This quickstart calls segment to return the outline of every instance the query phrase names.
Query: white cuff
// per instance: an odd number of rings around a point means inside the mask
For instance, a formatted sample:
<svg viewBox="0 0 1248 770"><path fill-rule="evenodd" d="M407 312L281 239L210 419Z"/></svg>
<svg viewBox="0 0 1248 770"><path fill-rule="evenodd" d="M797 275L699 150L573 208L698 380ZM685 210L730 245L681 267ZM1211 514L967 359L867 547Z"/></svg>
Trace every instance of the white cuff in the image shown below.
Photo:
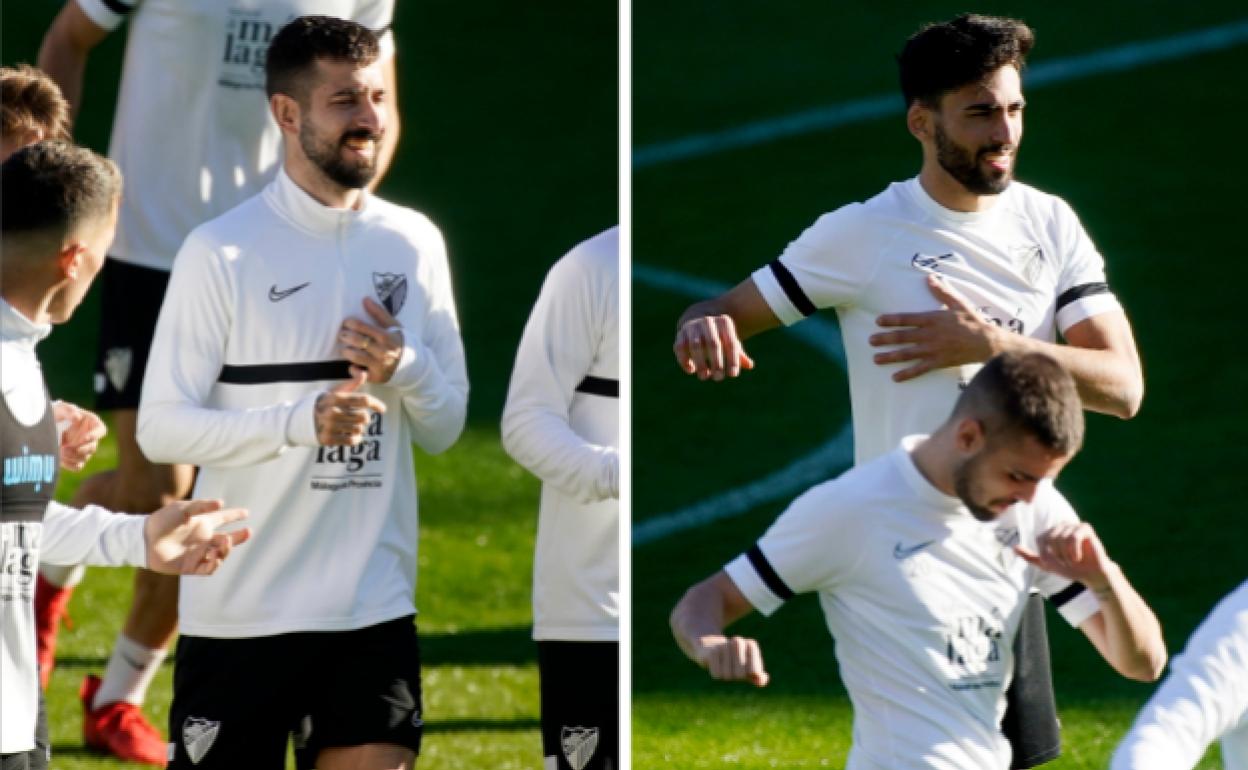
<svg viewBox="0 0 1248 770"><path fill-rule="evenodd" d="M316 402L323 393L316 392L307 395L294 404L287 421L285 433L286 442L292 446L318 447L319 443L316 432L315 417L315 408Z"/></svg>

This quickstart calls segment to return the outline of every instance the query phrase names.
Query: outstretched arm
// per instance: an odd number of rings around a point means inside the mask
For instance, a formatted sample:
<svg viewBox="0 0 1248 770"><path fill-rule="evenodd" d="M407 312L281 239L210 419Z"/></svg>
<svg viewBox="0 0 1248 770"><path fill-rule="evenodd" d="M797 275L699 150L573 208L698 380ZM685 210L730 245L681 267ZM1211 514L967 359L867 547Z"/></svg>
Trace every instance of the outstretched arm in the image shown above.
<svg viewBox="0 0 1248 770"><path fill-rule="evenodd" d="M1080 628L1110 665L1125 677L1141 681L1156 681L1165 666L1167 654L1159 623L1155 615L1131 585L1117 564L1111 560L1092 527L1085 522L1065 522L1039 535L1035 553L1016 546L1015 551L1023 558L1040 569L1081 583L1096 596L1101 609L1081 624Z"/></svg>
<svg viewBox="0 0 1248 770"><path fill-rule="evenodd" d="M932 370L985 361L1002 352L1042 352L1058 360L1074 377L1085 408L1128 419L1138 412L1143 396L1142 369L1130 325L1124 313L1118 310L1097 314L1072 325L1064 334L1068 344L1062 345L1046 342L1012 332L984 319L969 302L935 275L928 275L928 288L946 309L916 313L890 313L879 317L876 322L887 330L873 334L869 341L874 346L902 346L874 355L874 362L879 365L910 363L892 376L898 382L918 377Z"/></svg>
<svg viewBox="0 0 1248 770"><path fill-rule="evenodd" d="M758 333L777 327L781 324L752 279L747 279L717 298L696 303L685 310L677 322L677 334L673 348L678 365L685 373L695 375L701 380L712 379L719 382L726 377L737 377L743 369L754 369L754 361L746 354L742 342Z"/></svg>
<svg viewBox="0 0 1248 770"><path fill-rule="evenodd" d="M727 637L723 633L725 627L751 612L753 607L725 572L721 570L690 588L671 612L670 625L674 636L682 651L693 661L707 670L715 680L748 681L760 687L768 684L769 678L764 666L761 650L756 640L738 636Z"/></svg>

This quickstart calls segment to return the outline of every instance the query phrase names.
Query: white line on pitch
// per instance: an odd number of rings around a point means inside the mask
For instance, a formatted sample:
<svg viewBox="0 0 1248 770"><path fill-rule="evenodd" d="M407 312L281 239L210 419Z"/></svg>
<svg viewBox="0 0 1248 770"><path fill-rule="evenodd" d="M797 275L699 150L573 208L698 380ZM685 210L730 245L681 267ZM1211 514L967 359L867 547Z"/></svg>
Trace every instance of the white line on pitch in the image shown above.
<svg viewBox="0 0 1248 770"><path fill-rule="evenodd" d="M900 94L890 93L816 108L784 116L749 123L725 130L705 133L637 148L633 154L633 169L640 169L766 143L789 137L808 134L902 113L902 100ZM1248 19L1155 40L1139 41L1080 55L1040 62L1027 69L1024 82L1032 89L1098 75L1129 70L1156 63L1217 51L1248 43Z"/></svg>
<svg viewBox="0 0 1248 770"><path fill-rule="evenodd" d="M742 514L762 504L792 497L850 465L852 458L852 425L847 421L834 437L781 469L756 480L677 510L662 514L633 525L632 543L635 547L725 518ZM633 264L633 281L678 294L698 298L717 296L731 288L724 284L646 265ZM835 324L814 316L787 330L796 337L845 369L845 358L839 329Z"/></svg>

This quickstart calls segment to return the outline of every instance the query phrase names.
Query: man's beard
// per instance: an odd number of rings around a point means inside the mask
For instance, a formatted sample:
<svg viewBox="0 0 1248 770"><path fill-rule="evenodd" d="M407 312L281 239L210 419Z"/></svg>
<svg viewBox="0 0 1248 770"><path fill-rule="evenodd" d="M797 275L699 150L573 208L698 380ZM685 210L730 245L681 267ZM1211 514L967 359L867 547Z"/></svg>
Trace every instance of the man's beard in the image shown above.
<svg viewBox="0 0 1248 770"><path fill-rule="evenodd" d="M1004 192L1012 180L1013 166L998 175L992 175L984 171L979 161L984 154L1000 152L1007 145L999 144L983 148L974 154L952 141L944 131L938 120L935 124L934 138L936 146L938 163L969 192L975 195L996 195Z"/></svg>
<svg viewBox="0 0 1248 770"><path fill-rule="evenodd" d="M954 488L958 497L976 519L982 522L989 522L994 521L1000 516L996 512L975 501L972 489L972 477L976 468L979 464L979 458L977 454L967 459L954 469Z"/></svg>
<svg viewBox="0 0 1248 770"><path fill-rule="evenodd" d="M355 164L343 158L342 151L346 141L352 139L368 139L380 144L382 134L375 134L365 129L359 129L345 133L335 142L319 140L312 130L309 122L305 120L301 123L299 136L302 149L306 155L330 180L346 189L362 189L376 176L376 157Z"/></svg>

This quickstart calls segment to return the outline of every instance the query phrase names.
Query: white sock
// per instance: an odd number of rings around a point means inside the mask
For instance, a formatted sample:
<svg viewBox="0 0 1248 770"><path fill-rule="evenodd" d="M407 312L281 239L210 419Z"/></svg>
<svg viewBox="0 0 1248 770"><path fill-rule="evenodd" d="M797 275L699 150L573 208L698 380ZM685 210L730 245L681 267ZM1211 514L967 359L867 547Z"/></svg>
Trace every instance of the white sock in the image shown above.
<svg viewBox="0 0 1248 770"><path fill-rule="evenodd" d="M40 564L39 571L43 578L49 583L59 588L73 588L81 581L85 573L85 567L81 565L55 565L54 564Z"/></svg>
<svg viewBox="0 0 1248 770"><path fill-rule="evenodd" d="M125 701L138 705L143 703L148 688L166 655L166 651L162 649L150 649L130 639L123 634L119 634L107 665L101 686L92 705L92 709L114 702Z"/></svg>

